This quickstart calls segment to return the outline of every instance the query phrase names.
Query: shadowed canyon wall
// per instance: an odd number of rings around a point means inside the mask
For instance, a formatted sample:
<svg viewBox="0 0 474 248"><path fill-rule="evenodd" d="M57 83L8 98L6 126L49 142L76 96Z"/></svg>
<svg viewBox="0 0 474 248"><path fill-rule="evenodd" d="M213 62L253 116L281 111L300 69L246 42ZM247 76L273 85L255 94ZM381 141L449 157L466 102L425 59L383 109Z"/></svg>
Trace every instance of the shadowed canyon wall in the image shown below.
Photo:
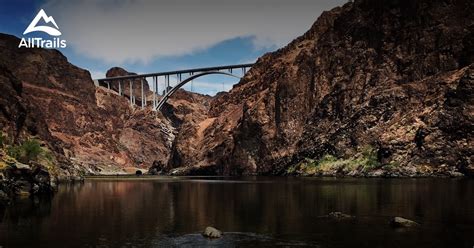
<svg viewBox="0 0 474 248"><path fill-rule="evenodd" d="M260 58L256 64L232 90L213 99L208 118L193 128L198 131L179 135L175 142L170 167L186 166L207 167L218 174L285 174L289 167L307 159L320 159L326 155L342 158L358 157L364 147L370 147L380 167L388 165L396 171L395 175L408 175L455 174L472 170L473 160L473 86L474 72L473 59L474 15L472 1L397 1L393 0L381 1L359 0L323 13L309 31L283 48ZM336 165L329 174L353 174L356 167L348 170Z"/></svg>

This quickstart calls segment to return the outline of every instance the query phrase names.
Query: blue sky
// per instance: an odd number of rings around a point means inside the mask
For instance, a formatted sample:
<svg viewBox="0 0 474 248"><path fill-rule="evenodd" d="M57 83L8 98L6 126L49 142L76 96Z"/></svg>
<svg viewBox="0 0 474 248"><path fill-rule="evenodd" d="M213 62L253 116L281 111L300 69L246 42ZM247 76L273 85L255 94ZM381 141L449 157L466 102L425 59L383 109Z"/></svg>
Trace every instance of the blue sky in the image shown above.
<svg viewBox="0 0 474 248"><path fill-rule="evenodd" d="M277 49L303 33L310 27L322 11L341 4L345 1L327 1L305 0L288 1L284 0L242 0L237 2L221 0L204 0L200 1L190 0L97 0L0 0L0 32L11 34L21 37L23 32L40 9L43 8L49 16L53 16L68 44L67 48L59 49L71 63L90 71L93 78L102 77L110 67L119 66L133 72L144 73L212 66L253 62L263 54ZM194 84L195 91L212 95L222 90L228 90L237 80L223 76L208 76L199 79Z"/></svg>

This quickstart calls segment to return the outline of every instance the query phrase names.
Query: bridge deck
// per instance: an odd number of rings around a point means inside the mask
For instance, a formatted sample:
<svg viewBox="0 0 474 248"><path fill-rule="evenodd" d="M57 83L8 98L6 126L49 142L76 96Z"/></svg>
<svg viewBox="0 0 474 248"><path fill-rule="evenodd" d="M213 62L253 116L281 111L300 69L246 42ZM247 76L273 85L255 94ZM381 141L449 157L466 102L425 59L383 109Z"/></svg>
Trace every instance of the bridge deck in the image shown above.
<svg viewBox="0 0 474 248"><path fill-rule="evenodd" d="M215 71L223 70L236 69L247 67L251 67L255 64L251 63L250 64L246 64L230 65L224 66L208 67L191 69L183 70L170 71L164 72L152 73L136 75L130 75L122 76L97 79L99 82L108 81L119 80L132 79L150 77L154 77L170 75L185 74L198 72Z"/></svg>

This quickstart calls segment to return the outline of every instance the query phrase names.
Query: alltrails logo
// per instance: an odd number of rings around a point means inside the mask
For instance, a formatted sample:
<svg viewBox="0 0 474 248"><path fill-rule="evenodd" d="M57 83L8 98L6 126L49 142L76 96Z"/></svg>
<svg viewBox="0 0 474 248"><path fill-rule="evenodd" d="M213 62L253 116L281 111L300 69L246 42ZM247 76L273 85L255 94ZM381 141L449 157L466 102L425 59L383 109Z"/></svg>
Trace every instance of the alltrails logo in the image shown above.
<svg viewBox="0 0 474 248"><path fill-rule="evenodd" d="M52 36L60 36L61 33L57 24L52 16L48 16L43 9L41 9L24 32L23 35L33 32L37 32L37 31L46 33ZM45 39L38 37L34 38L22 38L18 47L33 48L64 48L67 46L66 41L56 37L52 39ZM44 23L47 24L51 23L53 26L37 25L42 19Z"/></svg>

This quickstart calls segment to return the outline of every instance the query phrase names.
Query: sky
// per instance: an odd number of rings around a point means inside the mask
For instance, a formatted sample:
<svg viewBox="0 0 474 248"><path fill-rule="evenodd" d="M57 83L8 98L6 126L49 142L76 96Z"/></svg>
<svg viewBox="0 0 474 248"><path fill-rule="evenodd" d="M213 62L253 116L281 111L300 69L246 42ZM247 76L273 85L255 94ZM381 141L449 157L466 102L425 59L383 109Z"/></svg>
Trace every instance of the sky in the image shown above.
<svg viewBox="0 0 474 248"><path fill-rule="evenodd" d="M23 33L40 9L44 9L47 15L53 17L61 32L61 39L67 40L67 47L59 49L71 63L90 71L93 79L102 78L110 67L118 66L132 72L145 73L255 62L258 57L282 47L305 32L323 11L344 4L348 0L241 0L237 1L219 0L0 0L0 32L23 37ZM197 79L193 82L193 91L212 95L223 90L229 90L238 80L228 77L211 75ZM190 85L186 85L186 89L191 90Z"/></svg>

